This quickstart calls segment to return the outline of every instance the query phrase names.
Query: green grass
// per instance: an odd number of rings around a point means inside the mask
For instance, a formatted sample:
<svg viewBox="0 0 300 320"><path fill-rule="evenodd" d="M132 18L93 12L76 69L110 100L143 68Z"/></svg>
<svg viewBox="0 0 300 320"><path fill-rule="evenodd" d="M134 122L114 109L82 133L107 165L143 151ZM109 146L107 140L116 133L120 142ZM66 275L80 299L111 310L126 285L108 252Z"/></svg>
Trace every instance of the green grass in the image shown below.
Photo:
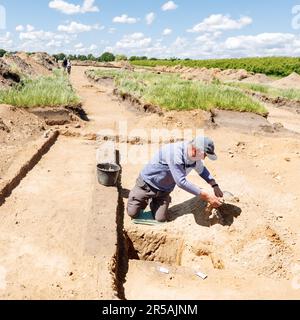
<svg viewBox="0 0 300 320"><path fill-rule="evenodd" d="M80 99L76 94L70 84L68 77L60 70L56 70L51 76L37 78L32 80L28 79L25 79L15 87L5 90L0 90L0 103L7 104L19 107L45 107L68 106L74 106L80 104Z"/></svg>
<svg viewBox="0 0 300 320"><path fill-rule="evenodd" d="M247 90L249 90L262 93L267 94L269 93L271 88L269 86L261 84L248 83L232 82L227 82L226 85L233 87L239 88Z"/></svg>
<svg viewBox="0 0 300 320"><path fill-rule="evenodd" d="M202 68L202 67L211 68L219 68L223 70L230 69L244 69L250 72L258 73L262 73L278 77L282 77L287 76L293 72L296 72L300 74L300 58L286 57L265 57L261 58L252 58L230 59L221 59L199 60L177 60L173 61L167 60L144 60L132 61L131 63L136 66L144 66L148 67L163 66L174 66L179 65L187 67Z"/></svg>
<svg viewBox="0 0 300 320"><path fill-rule="evenodd" d="M252 91L259 92L272 97L280 97L292 100L300 100L300 90L294 89L282 89L272 88L271 86L259 84L241 83L236 82L232 82L230 83L226 83L226 85Z"/></svg>
<svg viewBox="0 0 300 320"><path fill-rule="evenodd" d="M214 108L245 112L251 112L264 115L267 114L267 110L258 102L254 101L240 90L226 86L215 84L203 84L199 82L193 82L180 79L179 75L171 74L163 74L159 75L152 73L144 72L112 71L92 70L87 73L95 78L111 77L115 79L115 83L118 89L123 93L128 93L140 99L145 103L150 103L161 107L168 110L191 110L195 109L210 110Z"/></svg>

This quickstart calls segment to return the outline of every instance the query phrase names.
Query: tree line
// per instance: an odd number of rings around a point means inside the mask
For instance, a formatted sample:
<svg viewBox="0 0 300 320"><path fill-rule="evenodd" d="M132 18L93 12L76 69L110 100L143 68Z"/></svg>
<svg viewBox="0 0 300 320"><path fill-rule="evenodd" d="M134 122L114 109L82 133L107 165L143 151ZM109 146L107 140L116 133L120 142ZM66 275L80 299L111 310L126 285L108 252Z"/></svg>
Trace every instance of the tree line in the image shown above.
<svg viewBox="0 0 300 320"><path fill-rule="evenodd" d="M63 53L56 54L52 55L58 60L62 60L66 59L84 61L93 61L104 62L123 61L127 61L127 60L131 61L148 60L148 57L144 56L135 56L127 57L126 55L120 54L115 55L112 53L108 52L104 52L103 54L98 57L94 56L93 54L83 55L82 54L76 55L67 55ZM155 60L155 58L151 58L151 60Z"/></svg>

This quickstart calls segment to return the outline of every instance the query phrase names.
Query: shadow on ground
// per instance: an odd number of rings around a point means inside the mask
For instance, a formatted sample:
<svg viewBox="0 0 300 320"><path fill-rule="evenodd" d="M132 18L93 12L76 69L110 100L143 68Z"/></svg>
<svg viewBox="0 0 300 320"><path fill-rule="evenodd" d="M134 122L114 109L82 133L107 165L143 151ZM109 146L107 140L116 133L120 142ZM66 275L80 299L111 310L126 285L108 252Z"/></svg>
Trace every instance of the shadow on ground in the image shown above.
<svg viewBox="0 0 300 320"><path fill-rule="evenodd" d="M195 222L199 225L206 227L211 227L212 225L219 224L226 226L230 226L234 223L234 219L239 217L242 212L241 208L235 205L231 204L226 204L222 205L222 207L218 209L224 220L221 224L217 218L210 219L206 211L207 204L197 197L196 197L175 206L169 209L169 221L174 221L180 217L189 214L194 214Z"/></svg>

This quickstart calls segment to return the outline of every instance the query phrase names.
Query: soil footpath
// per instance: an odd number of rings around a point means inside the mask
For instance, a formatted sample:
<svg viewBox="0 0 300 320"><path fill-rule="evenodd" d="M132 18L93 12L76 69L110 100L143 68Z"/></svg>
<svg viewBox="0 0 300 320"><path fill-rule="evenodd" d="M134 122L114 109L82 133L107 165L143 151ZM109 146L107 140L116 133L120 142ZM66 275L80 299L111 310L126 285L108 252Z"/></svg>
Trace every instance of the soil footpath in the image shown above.
<svg viewBox="0 0 300 320"><path fill-rule="evenodd" d="M116 296L111 272L113 259L116 250L117 235L116 218L116 210L118 202L118 193L116 188L106 188L97 184L96 175L96 147L95 142L79 138L69 138L60 136L52 148L27 175L0 208L1 236L0 246L2 254L0 260L0 299L110 299ZM90 89L85 87L88 83L79 70L73 76L72 81L84 98L87 113L92 115L90 123L83 129L90 133L108 123L101 124L102 118L101 114L105 114L106 104L99 99L99 94L95 88L89 100Z"/></svg>

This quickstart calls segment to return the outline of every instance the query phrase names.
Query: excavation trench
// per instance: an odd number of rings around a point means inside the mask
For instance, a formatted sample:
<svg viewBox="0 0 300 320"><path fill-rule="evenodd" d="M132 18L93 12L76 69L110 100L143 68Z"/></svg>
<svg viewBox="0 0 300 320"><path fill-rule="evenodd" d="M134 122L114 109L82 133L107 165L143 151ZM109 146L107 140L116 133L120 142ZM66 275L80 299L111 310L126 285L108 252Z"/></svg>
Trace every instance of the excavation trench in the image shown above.
<svg viewBox="0 0 300 320"><path fill-rule="evenodd" d="M118 246L115 264L115 281L119 298L128 300L143 299L223 299L257 298L259 293L265 298L269 296L283 297L283 293L271 289L273 285L288 282L291 278L290 265L292 261L293 252L289 243L281 237L280 231L268 223L255 225L249 229L239 221L243 214L242 208L248 204L242 203L236 203L228 204L224 213L224 222L208 220L205 210L206 204L196 198L190 199L189 195L175 190L174 201L170 209L171 220L168 224L150 226L133 223L126 213L126 207L129 190L138 175L140 167L128 164L124 164L119 184L119 201L117 218L118 234ZM199 272L208 276L205 280L198 276ZM247 289L255 284L252 292Z"/></svg>
<svg viewBox="0 0 300 320"><path fill-rule="evenodd" d="M233 298L237 299L243 296L251 298L251 294L255 295L256 290L263 292L265 283L289 280L289 275L286 270L291 258L290 249L282 243L275 231L268 227L252 234L253 238L249 238L238 247L238 242L233 242L225 246L213 242L189 239L185 233L177 234L160 227L127 225L124 229L119 226L118 275L119 298L131 300L140 299L203 299L211 297L204 291L209 288L218 299L231 298L225 290L227 281ZM258 288L250 294L246 289L250 281L257 283ZM207 276L207 280L197 276L199 272ZM259 281L262 281L261 288Z"/></svg>
<svg viewBox="0 0 300 320"><path fill-rule="evenodd" d="M293 260L293 235L279 227L275 218L264 210L264 203L256 189L250 189L246 186L256 185L248 172L241 172L242 177L233 177L232 170L236 164L229 164L230 171L222 165L223 174L218 168L214 169L228 190L238 193L241 198L241 203L235 205L242 211L239 216L233 214L225 220L224 225L217 223L209 224L203 214L203 205L180 190L174 190L172 208L175 218L164 226L154 226L134 225L126 213L128 193L144 165L140 159L149 151L142 146L148 146L149 138L128 137L124 134L105 133L97 136L98 142L115 141L119 146L128 145L128 154L123 155L122 159L130 159L133 163L122 163L122 178L119 185L119 203L117 215L118 231L118 243L114 269L115 283L119 298L128 300L139 299L240 299L279 298L292 297L294 293L284 289L290 286L292 276L290 266ZM226 150L230 145L224 137L227 137L227 128L239 128L237 137L231 130L229 135L241 140L240 133L245 129L249 135L249 124L251 124L251 132L264 134L266 130L270 130L274 136L272 127L265 118L254 115L237 114L232 112L219 112L213 118L215 123L225 136L219 137L224 146L220 147L220 153L225 158ZM134 129L139 125L143 128L150 129L148 122L155 127L156 122L165 128L173 127L186 128L186 123L191 122L191 112L189 112L188 121L183 121L180 112L180 127L177 121L178 113L168 113L163 116L147 113L147 124L135 115L134 120ZM195 127L212 120L211 114L201 114ZM125 96L125 101L111 103L119 110L125 102L132 104ZM204 280L194 274L201 271L209 276ZM243 159L249 167L253 164L248 156ZM192 176L191 181L199 184L199 176ZM231 159L242 158L243 154L237 153ZM168 269L169 273L163 273L161 267ZM132 116L126 112L124 118ZM194 119L198 114L192 113ZM218 130L213 135L218 136ZM248 152L246 145L244 153ZM112 115L110 120L116 118Z"/></svg>
<svg viewBox="0 0 300 320"><path fill-rule="evenodd" d="M78 106L71 106L49 107L35 108L29 111L32 112L32 113L45 120L45 123L50 126L63 125L73 123L71 122L81 120L85 121L89 121L88 117L86 113L81 104L76 105Z"/></svg>

